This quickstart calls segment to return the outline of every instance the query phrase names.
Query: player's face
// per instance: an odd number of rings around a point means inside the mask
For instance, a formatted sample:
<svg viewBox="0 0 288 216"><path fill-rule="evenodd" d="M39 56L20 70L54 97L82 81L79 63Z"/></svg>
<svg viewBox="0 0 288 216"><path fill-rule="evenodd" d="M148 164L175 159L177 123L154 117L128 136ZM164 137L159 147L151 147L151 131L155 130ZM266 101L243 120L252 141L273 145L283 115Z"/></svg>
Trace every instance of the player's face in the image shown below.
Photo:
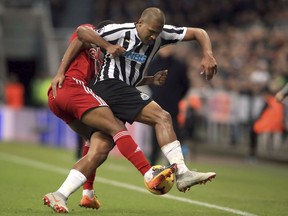
<svg viewBox="0 0 288 216"><path fill-rule="evenodd" d="M138 25L138 29L137 27L138 33L138 35L143 43L144 44L146 45L149 44L150 41L154 41L162 31L163 27L163 25L156 22L157 21L150 20L152 21L147 21L139 20Z"/></svg>

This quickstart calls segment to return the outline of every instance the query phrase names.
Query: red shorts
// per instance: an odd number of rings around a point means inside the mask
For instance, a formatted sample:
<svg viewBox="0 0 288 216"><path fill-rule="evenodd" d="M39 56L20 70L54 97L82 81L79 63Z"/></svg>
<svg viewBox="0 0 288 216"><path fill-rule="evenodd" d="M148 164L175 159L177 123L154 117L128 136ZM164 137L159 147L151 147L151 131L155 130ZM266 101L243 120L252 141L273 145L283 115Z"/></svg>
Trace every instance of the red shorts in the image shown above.
<svg viewBox="0 0 288 216"><path fill-rule="evenodd" d="M66 77L63 84L62 88L57 88L57 95L54 99L51 87L48 92L48 104L52 112L57 116L63 120L68 124L72 122L73 120L78 119L80 120L83 114L90 109L103 106L108 106L104 100L100 97L95 94L90 88L85 85L83 81L77 79L72 77Z"/></svg>

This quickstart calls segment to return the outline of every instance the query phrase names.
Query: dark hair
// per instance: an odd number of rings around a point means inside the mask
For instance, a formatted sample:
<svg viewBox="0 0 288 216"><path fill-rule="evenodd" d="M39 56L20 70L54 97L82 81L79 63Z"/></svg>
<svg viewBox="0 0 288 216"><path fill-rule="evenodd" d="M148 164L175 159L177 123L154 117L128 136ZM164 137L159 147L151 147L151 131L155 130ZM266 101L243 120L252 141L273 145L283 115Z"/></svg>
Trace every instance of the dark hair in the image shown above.
<svg viewBox="0 0 288 216"><path fill-rule="evenodd" d="M96 27L97 27L97 29L103 28L105 26L109 24L111 24L116 23L114 21L110 20L103 20L105 21L100 21L102 22L98 23Z"/></svg>

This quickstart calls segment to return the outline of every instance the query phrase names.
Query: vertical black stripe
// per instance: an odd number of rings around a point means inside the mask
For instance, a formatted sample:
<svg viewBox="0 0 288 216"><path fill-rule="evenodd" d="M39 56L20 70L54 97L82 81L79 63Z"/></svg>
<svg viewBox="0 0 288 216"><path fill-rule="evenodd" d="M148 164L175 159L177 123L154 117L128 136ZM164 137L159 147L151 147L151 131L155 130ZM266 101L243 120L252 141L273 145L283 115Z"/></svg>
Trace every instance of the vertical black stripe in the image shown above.
<svg viewBox="0 0 288 216"><path fill-rule="evenodd" d="M120 68L124 83L125 82L127 82L126 77L126 64L125 57L121 56L119 58L120 64ZM127 50L129 46L131 36L131 32L129 31L128 30L125 34L123 44L123 48Z"/></svg>
<svg viewBox="0 0 288 216"><path fill-rule="evenodd" d="M134 36L135 44L137 44L141 43L140 39L138 39L138 36L137 38L135 34Z"/></svg>
<svg viewBox="0 0 288 216"><path fill-rule="evenodd" d="M114 67L113 65L114 69L114 72L112 76L114 76L109 78L113 78L120 79L121 80L120 76L120 72L118 67L117 66L116 61L118 60L116 59L120 57L116 57L114 63ZM123 73L122 70L121 73Z"/></svg>
<svg viewBox="0 0 288 216"><path fill-rule="evenodd" d="M106 37L111 35L115 33L120 33L118 32L127 30L130 31L130 30L135 28L135 26L131 27L124 27L118 28L108 31L105 32L101 34L100 33L101 37Z"/></svg>
<svg viewBox="0 0 288 216"><path fill-rule="evenodd" d="M121 73L123 78L123 81L126 82L126 64L125 61L126 63L125 58L124 56L119 56L120 66Z"/></svg>
<svg viewBox="0 0 288 216"><path fill-rule="evenodd" d="M104 64L105 62L104 68L102 68L101 72L103 73L103 77L104 79L108 79L109 78L108 73L111 62L111 59L107 57L105 57L106 62L105 60ZM104 56L108 56L110 54L108 53Z"/></svg>
<svg viewBox="0 0 288 216"><path fill-rule="evenodd" d="M131 61L131 68L129 78L129 84L132 85L134 76L137 76L135 75L136 67L136 63L135 61ZM137 53L139 53L143 46L143 44L142 44L136 48L135 51ZM139 79L139 74L138 77Z"/></svg>
<svg viewBox="0 0 288 216"><path fill-rule="evenodd" d="M139 76L134 84L135 85L142 79L144 71L144 69L147 63L148 59L154 48L155 44L154 42L154 44L149 46L145 53L145 54L147 57L145 62L140 66L139 71L141 72L140 76ZM155 55L157 52L154 53L154 54Z"/></svg>
<svg viewBox="0 0 288 216"><path fill-rule="evenodd" d="M130 31L129 31L125 33L123 44L123 48L127 50L130 42L131 35Z"/></svg>

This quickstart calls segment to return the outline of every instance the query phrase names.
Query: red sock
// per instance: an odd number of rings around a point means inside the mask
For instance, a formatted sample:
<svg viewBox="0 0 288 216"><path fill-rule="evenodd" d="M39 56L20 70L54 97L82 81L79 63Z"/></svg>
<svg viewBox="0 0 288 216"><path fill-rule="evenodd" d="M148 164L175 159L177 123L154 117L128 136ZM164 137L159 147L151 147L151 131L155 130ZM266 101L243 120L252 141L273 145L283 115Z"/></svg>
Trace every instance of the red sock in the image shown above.
<svg viewBox="0 0 288 216"><path fill-rule="evenodd" d="M122 155L126 157L139 171L143 176L151 167L145 156L142 151L129 134L129 132L127 131L120 131L112 137Z"/></svg>
<svg viewBox="0 0 288 216"><path fill-rule="evenodd" d="M83 185L83 190L87 189L88 190L93 190L94 187L93 186L96 174L96 169L94 173L93 171L93 174L91 174ZM82 157L84 156L88 153L90 145L89 145L88 141L85 141L85 143L83 147L82 153Z"/></svg>

